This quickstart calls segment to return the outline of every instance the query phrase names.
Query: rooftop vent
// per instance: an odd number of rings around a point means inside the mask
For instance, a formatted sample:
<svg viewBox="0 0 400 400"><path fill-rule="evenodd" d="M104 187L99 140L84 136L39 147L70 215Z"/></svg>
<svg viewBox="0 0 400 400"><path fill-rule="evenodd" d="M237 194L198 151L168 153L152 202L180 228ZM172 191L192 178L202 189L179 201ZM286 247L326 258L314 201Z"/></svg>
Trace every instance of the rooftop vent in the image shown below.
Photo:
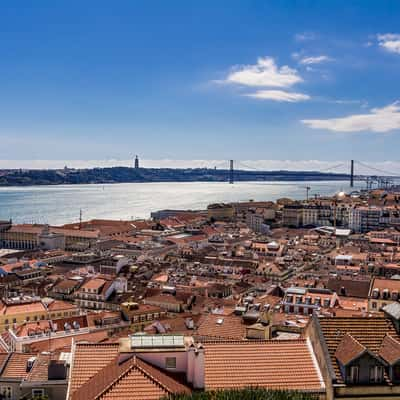
<svg viewBox="0 0 400 400"><path fill-rule="evenodd" d="M36 357L30 357L27 361L26 368L26 372L30 372L36 360Z"/></svg>

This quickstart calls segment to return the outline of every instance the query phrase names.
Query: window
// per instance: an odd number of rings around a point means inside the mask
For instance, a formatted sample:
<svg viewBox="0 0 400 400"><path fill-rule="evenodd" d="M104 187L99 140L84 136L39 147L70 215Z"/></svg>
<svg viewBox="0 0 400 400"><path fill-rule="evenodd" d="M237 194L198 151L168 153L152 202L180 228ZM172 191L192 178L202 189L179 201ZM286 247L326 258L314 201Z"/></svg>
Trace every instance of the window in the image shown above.
<svg viewBox="0 0 400 400"><path fill-rule="evenodd" d="M165 362L165 368L168 369L175 369L176 367L176 357L166 357Z"/></svg>
<svg viewBox="0 0 400 400"><path fill-rule="evenodd" d="M377 308L377 303L376 302L372 302L372 308L375 309Z"/></svg>
<svg viewBox="0 0 400 400"><path fill-rule="evenodd" d="M396 382L400 381L400 364L398 364L393 367L393 378Z"/></svg>
<svg viewBox="0 0 400 400"><path fill-rule="evenodd" d="M32 389L32 396L33 398L37 397L44 396L44 389L40 389L34 388L36 389Z"/></svg>
<svg viewBox="0 0 400 400"><path fill-rule="evenodd" d="M378 383L382 382L383 376L383 367L379 365L375 365L370 367L370 382L373 383Z"/></svg>
<svg viewBox="0 0 400 400"><path fill-rule="evenodd" d="M12 397L12 387L6 386L1 386L0 389L0 393L2 397L2 398L7 399L11 399Z"/></svg>
<svg viewBox="0 0 400 400"><path fill-rule="evenodd" d="M348 370L348 375L347 379L349 383L357 383L359 379L359 366L358 366L354 365L356 366L351 366Z"/></svg>

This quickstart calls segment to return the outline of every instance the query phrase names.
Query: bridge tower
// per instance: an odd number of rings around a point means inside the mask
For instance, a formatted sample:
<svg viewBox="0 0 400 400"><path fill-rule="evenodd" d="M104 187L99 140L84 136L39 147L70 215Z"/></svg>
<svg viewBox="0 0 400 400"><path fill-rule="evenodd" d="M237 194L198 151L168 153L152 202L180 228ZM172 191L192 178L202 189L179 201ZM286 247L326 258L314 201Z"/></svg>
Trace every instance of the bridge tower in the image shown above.
<svg viewBox="0 0 400 400"><path fill-rule="evenodd" d="M354 160L351 160L350 171L350 187L354 187Z"/></svg>
<svg viewBox="0 0 400 400"><path fill-rule="evenodd" d="M234 169L233 160L230 160L229 178L229 183L232 184L234 183Z"/></svg>
<svg viewBox="0 0 400 400"><path fill-rule="evenodd" d="M134 167L135 169L139 169L139 159L137 154L135 157L134 163Z"/></svg>

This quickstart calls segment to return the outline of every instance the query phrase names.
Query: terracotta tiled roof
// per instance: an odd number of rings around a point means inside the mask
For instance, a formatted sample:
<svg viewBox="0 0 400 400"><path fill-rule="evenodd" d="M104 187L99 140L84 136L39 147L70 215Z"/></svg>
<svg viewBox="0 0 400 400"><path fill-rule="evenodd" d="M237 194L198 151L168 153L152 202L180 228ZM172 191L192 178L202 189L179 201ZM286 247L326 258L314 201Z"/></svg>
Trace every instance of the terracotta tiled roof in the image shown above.
<svg viewBox="0 0 400 400"><path fill-rule="evenodd" d="M0 371L1 371L7 360L9 356L9 353L5 352L0 352Z"/></svg>
<svg viewBox="0 0 400 400"><path fill-rule="evenodd" d="M354 338L362 345L366 347L372 354L377 355L381 347L382 342L387 334L393 336L396 340L400 339L391 320L383 317L360 318L354 317L327 317L319 319L319 323L323 335L331 358L331 362L338 382L342 382L339 366L335 355L336 350L344 335L349 334Z"/></svg>
<svg viewBox="0 0 400 400"><path fill-rule="evenodd" d="M12 353L9 358L3 371L0 378L9 378L22 379L26 378L28 374L27 369L27 361L31 358L36 356L36 354L20 353Z"/></svg>
<svg viewBox="0 0 400 400"><path fill-rule="evenodd" d="M391 279L378 278L374 278L371 284L371 291L376 288L381 290L388 289L390 292L395 291L400 291L400 282L399 280Z"/></svg>
<svg viewBox="0 0 400 400"><path fill-rule="evenodd" d="M359 357L365 352L367 351L366 347L357 341L354 337L349 334L345 334L339 344L337 348L335 353L335 357L339 360L342 365L346 365L350 362Z"/></svg>
<svg viewBox="0 0 400 400"><path fill-rule="evenodd" d="M332 278L328 280L327 285L328 288L334 291L339 295L367 299L370 285L370 280L366 280L360 281L362 280L344 279L340 279Z"/></svg>
<svg viewBox="0 0 400 400"><path fill-rule="evenodd" d="M400 358L400 342L395 339L390 335L386 335L382 343L381 347L379 351L379 356L384 360L390 364L392 365L396 363Z"/></svg>
<svg viewBox="0 0 400 400"><path fill-rule="evenodd" d="M261 341L257 342L249 341L204 343L205 359L205 390L236 388L255 386L270 388L279 388L318 391L323 390L324 385L312 356L310 347L305 340L287 340L283 341Z"/></svg>
<svg viewBox="0 0 400 400"><path fill-rule="evenodd" d="M141 400L157 400L170 394L181 393L190 393L190 390L148 363L132 355L124 355L124 357L116 356L90 379L73 393L70 397L71 400L93 400L98 399L107 400L118 399Z"/></svg>
<svg viewBox="0 0 400 400"><path fill-rule="evenodd" d="M35 352L52 351L58 351L61 349L65 349L70 350L72 343L72 338L75 343L83 342L88 343L101 343L108 339L108 334L106 330L105 330L95 332L73 336L62 337L58 338L51 338L51 340L45 340L34 342L30 345L30 350Z"/></svg>
<svg viewBox="0 0 400 400"><path fill-rule="evenodd" d="M47 354L39 354L31 370L27 375L27 376L26 380L31 381L38 381L42 382L48 380L48 366L51 359L51 356Z"/></svg>
<svg viewBox="0 0 400 400"><path fill-rule="evenodd" d="M69 388L71 394L95 375L113 360L118 354L119 344L77 344L75 349Z"/></svg>
<svg viewBox="0 0 400 400"><path fill-rule="evenodd" d="M47 308L50 312L57 311L63 311L67 310L76 309L77 311L78 307L76 305L65 301L59 300L53 300L49 305L48 303Z"/></svg>
<svg viewBox="0 0 400 400"><path fill-rule="evenodd" d="M55 285L54 285L53 289L72 289L78 286L79 282L75 280L69 279L63 279Z"/></svg>
<svg viewBox="0 0 400 400"><path fill-rule="evenodd" d="M242 318L237 316L229 315L208 314L201 317L198 323L198 327L196 331L196 335L203 337L216 338L233 339L237 340L244 339L246 335L246 326L242 322Z"/></svg>
<svg viewBox="0 0 400 400"><path fill-rule="evenodd" d="M106 282L105 280L101 279L100 279L95 278L91 279L82 285L81 289L85 288L86 289L93 289L97 290L101 288Z"/></svg>
<svg viewBox="0 0 400 400"><path fill-rule="evenodd" d="M3 306L0 312L3 315L10 315L10 316L18 314L39 313L44 312L42 313L46 313L46 309L42 302L40 301L33 301L35 302L27 303L15 304L11 305L7 305L3 304Z"/></svg>
<svg viewBox="0 0 400 400"><path fill-rule="evenodd" d="M172 295L162 294L153 296L150 297L146 297L144 301L149 303L154 302L168 304L183 304L183 302L176 299L177 298Z"/></svg>

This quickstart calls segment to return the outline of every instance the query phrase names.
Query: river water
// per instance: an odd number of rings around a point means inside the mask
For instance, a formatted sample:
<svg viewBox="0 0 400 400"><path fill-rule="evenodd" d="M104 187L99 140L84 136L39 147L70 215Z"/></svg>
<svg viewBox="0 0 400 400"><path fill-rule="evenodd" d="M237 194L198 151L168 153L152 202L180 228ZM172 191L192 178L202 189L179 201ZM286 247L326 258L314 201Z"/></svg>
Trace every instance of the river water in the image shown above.
<svg viewBox="0 0 400 400"><path fill-rule="evenodd" d="M232 185L228 183L201 182L179 183L142 183L46 186L0 188L0 219L11 219L17 223L47 223L55 225L79 221L80 209L84 220L96 218L121 219L148 218L151 211L170 208L175 209L203 209L210 203L221 202L246 201L252 199L256 201L269 200L275 200L282 197L289 197L295 199L302 199L306 197L306 186L310 187L310 196L315 194L329 195L341 190L349 191L348 182L308 182L239 182Z"/></svg>

